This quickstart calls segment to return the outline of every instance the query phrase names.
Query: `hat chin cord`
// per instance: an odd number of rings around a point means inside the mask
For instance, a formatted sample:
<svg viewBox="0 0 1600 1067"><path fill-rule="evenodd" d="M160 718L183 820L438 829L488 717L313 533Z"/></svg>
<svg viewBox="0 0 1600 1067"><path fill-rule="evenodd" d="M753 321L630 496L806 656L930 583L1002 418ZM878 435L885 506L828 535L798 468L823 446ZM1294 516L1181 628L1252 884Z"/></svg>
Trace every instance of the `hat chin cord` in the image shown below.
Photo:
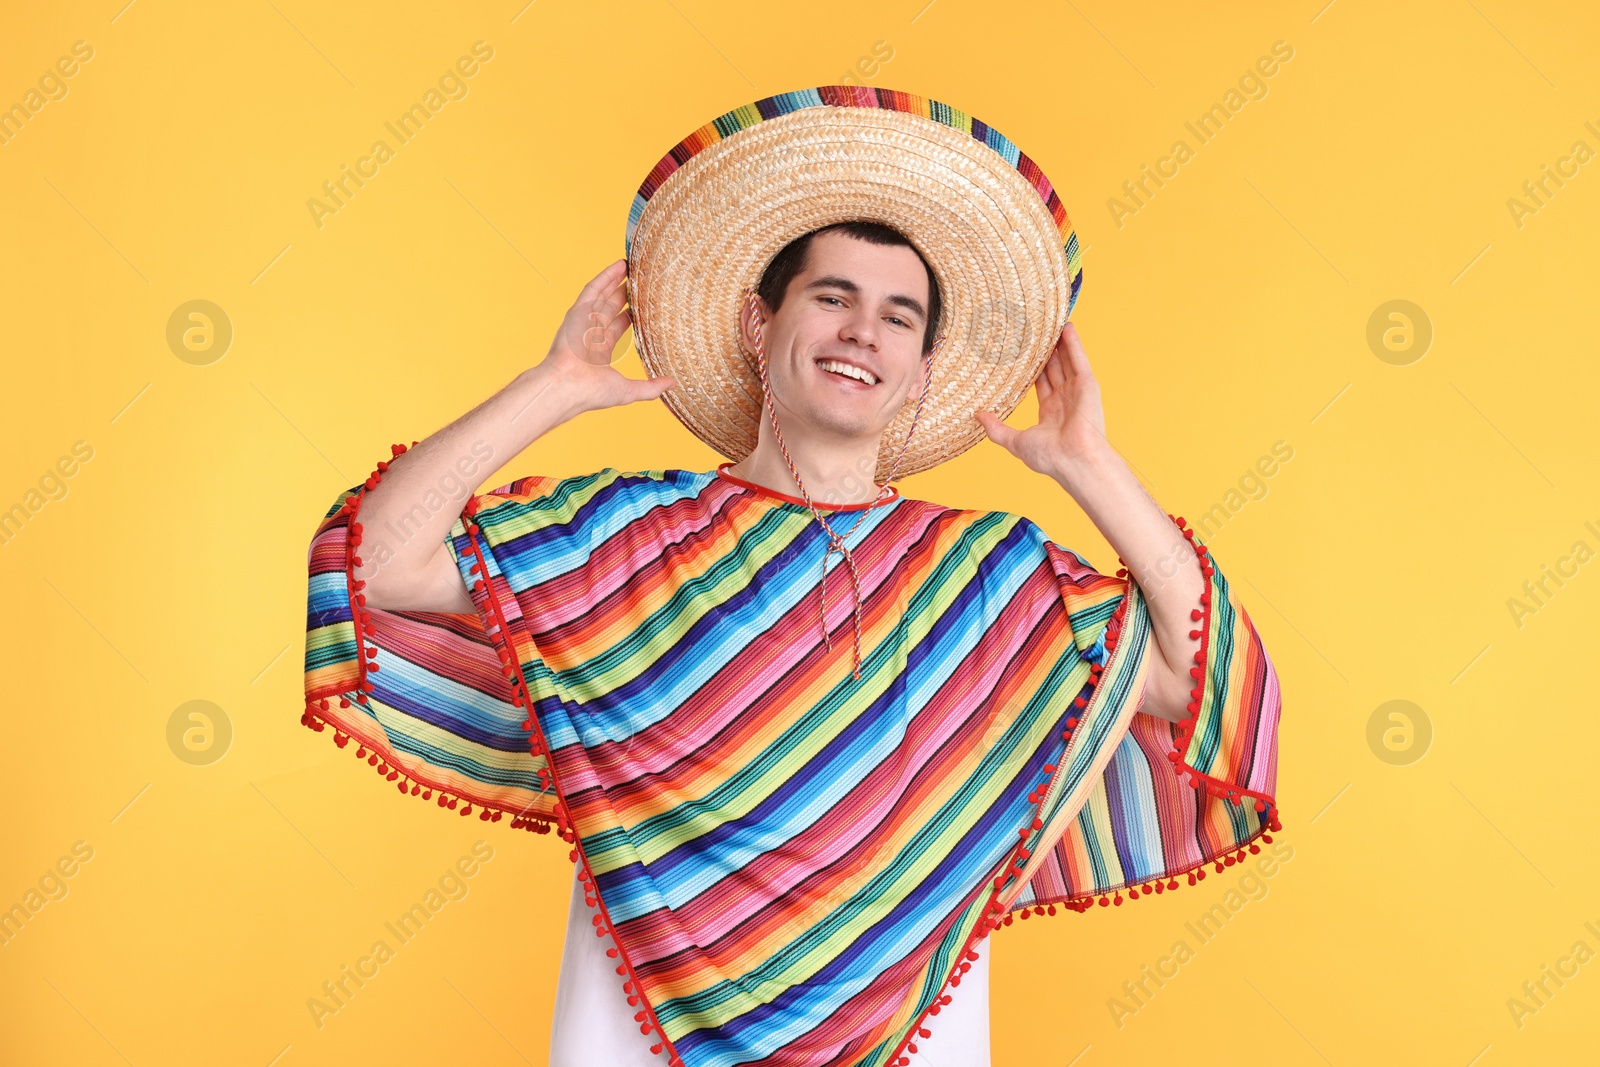
<svg viewBox="0 0 1600 1067"><path fill-rule="evenodd" d="M826 622L827 565L832 553L839 550L849 568L854 601L853 618L854 624L853 679L861 678L861 626L859 573L851 550L845 541L871 508L884 499L912 437L929 389L933 356L944 338L942 333L934 342L925 365L922 388L910 427L892 466L888 480L878 487L872 505L860 511L854 523L842 534L836 533L815 505L806 489L782 435L771 390L763 344L762 323L756 302L757 292L748 286L743 289L752 325L764 400L779 449L812 516L825 530L828 538L822 565L822 575L820 583L819 619L826 648L831 651L831 638Z"/></svg>

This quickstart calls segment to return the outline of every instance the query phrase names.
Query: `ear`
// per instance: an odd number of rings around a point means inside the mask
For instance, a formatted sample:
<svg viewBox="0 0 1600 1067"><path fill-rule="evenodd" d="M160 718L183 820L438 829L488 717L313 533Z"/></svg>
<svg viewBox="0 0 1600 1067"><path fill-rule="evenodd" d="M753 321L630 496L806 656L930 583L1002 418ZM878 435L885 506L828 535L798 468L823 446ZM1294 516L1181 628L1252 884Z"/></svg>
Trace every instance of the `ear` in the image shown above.
<svg viewBox="0 0 1600 1067"><path fill-rule="evenodd" d="M747 354L754 357L756 350L755 334L746 298L741 294L739 307L741 340ZM755 301L763 328L772 320L772 316L764 300L757 294Z"/></svg>
<svg viewBox="0 0 1600 1067"><path fill-rule="evenodd" d="M921 395L923 379L928 372L932 358L932 352L924 354L917 367L917 373L912 386L912 391L907 395L906 404L915 404Z"/></svg>

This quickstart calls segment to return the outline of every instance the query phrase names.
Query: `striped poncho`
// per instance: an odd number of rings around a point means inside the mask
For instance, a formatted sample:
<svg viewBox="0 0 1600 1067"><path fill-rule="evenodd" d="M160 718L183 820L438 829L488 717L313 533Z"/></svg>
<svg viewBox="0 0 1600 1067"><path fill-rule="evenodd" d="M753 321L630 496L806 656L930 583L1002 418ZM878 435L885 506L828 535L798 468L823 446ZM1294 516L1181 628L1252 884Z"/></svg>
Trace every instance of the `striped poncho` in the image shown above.
<svg viewBox="0 0 1600 1067"><path fill-rule="evenodd" d="M368 608L354 571L364 552L381 562L386 531L361 529L359 486L335 502L311 541L304 719L409 793L463 814L564 838L643 1040L681 1067L892 1065L906 1060L992 930L1021 917L1162 892L1241 859L1274 830L1278 680L1252 623L1202 546L1208 591L1193 611L1199 638L1191 716L1181 725L1136 712L1157 650L1138 585L1101 573L1015 513L956 509L898 495L870 507L846 539L860 572L861 678L851 676L852 601L837 552L827 570L827 642L817 619L826 535L801 501L715 471L608 469L567 478L529 477L471 499L447 539L478 609L475 616Z"/></svg>

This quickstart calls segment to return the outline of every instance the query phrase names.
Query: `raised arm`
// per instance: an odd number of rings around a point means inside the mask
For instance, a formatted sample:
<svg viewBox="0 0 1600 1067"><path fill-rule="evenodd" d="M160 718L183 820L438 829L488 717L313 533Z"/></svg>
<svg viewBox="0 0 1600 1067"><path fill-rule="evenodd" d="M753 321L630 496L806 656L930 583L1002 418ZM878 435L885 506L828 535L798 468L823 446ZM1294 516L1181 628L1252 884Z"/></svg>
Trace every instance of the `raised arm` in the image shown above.
<svg viewBox="0 0 1600 1067"><path fill-rule="evenodd" d="M1118 554L1147 600L1160 661L1150 674L1140 711L1175 723L1184 721L1195 682L1189 674L1200 646L1193 613L1207 584L1195 548L1152 498L1106 438L1100 392L1074 325L1069 322L1035 381L1039 405L1039 424L1023 430L1012 429L991 412L977 411L974 416L991 438L1034 470L1054 478L1076 500Z"/></svg>
<svg viewBox="0 0 1600 1067"><path fill-rule="evenodd" d="M523 372L490 398L391 461L381 481L364 494L360 517L372 546L355 575L366 582L367 603L384 609L472 613L474 606L443 540L481 478L504 465L546 432L583 412L656 398L678 383L669 376L641 380L628 378L611 365L613 348L632 320L622 283L627 261L616 260L589 282L569 309L543 362Z"/></svg>

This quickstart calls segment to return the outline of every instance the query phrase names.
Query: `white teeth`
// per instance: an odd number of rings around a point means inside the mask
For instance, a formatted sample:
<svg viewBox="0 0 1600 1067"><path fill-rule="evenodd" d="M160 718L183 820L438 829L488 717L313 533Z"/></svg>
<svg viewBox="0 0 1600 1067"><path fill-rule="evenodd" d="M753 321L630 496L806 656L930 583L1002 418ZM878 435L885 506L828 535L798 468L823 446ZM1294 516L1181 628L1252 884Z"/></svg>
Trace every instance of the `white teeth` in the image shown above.
<svg viewBox="0 0 1600 1067"><path fill-rule="evenodd" d="M836 372L862 381L870 385L876 384L878 379L865 370L843 362L828 360L823 360L818 363L825 370Z"/></svg>

